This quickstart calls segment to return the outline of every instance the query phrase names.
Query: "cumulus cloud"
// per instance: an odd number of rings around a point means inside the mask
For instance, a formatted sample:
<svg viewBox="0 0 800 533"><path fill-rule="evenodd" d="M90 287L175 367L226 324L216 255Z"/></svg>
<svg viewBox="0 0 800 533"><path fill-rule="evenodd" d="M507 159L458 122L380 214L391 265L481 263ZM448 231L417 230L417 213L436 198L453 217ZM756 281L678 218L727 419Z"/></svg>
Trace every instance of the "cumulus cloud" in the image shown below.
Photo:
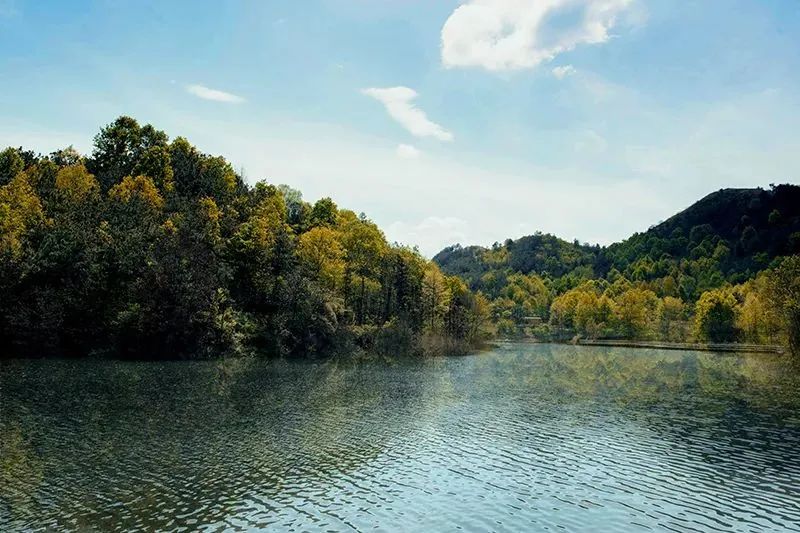
<svg viewBox="0 0 800 533"><path fill-rule="evenodd" d="M556 78L560 80L566 77L576 73L576 69L571 65L566 65L562 66L557 66L552 69L552 73Z"/></svg>
<svg viewBox="0 0 800 533"><path fill-rule="evenodd" d="M583 44L601 44L611 39L610 31L615 25L619 16L632 4L633 0L469 0L454 10L443 26L441 33L441 58L445 67L480 67L493 71L533 68Z"/></svg>
<svg viewBox="0 0 800 533"><path fill-rule="evenodd" d="M243 97L230 93L206 87L202 85L195 84L186 86L187 92L202 99L227 103L241 103L245 101Z"/></svg>
<svg viewBox="0 0 800 533"><path fill-rule="evenodd" d="M363 89L362 93L375 99L382 103L391 117L395 120L412 134L418 137L433 137L442 141L453 141L453 134L438 124L428 119L427 114L415 106L413 102L418 95L416 91L407 87L399 86L390 88L371 88Z"/></svg>

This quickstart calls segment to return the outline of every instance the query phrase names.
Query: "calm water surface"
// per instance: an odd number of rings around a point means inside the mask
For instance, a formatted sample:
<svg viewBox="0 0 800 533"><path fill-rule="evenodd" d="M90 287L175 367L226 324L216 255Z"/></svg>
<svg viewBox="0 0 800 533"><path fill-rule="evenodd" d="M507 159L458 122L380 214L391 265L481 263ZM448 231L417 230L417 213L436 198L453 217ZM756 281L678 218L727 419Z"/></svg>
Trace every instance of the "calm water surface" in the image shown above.
<svg viewBox="0 0 800 533"><path fill-rule="evenodd" d="M295 530L638 531L800 531L800 371L785 360L773 355L722 355L690 352L536 345L505 345L487 353L462 358L308 362L234 360L211 362L10 361L0 363L0 531L53 529L188 530L258 529Z"/></svg>

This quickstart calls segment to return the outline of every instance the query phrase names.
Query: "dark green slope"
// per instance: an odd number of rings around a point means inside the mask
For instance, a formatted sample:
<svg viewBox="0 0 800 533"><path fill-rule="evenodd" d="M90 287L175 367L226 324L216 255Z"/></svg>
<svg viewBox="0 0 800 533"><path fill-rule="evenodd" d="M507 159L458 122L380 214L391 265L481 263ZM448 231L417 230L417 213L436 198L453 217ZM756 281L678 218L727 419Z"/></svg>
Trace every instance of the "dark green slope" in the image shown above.
<svg viewBox="0 0 800 533"><path fill-rule="evenodd" d="M797 253L800 249L800 187L793 185L780 185L767 189L723 189L710 194L683 211L643 233L636 234L621 243L615 243L602 252L610 265L622 271L646 257L654 261L666 258L696 260L708 257L715 259L721 272L727 276L746 276L767 266L775 257Z"/></svg>

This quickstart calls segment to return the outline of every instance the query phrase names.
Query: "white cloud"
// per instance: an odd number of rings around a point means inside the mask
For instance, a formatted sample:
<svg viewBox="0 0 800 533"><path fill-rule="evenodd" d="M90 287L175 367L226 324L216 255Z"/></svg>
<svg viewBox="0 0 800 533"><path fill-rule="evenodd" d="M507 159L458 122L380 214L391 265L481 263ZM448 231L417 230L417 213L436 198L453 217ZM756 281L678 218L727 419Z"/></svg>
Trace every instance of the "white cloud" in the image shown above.
<svg viewBox="0 0 800 533"><path fill-rule="evenodd" d="M398 157L405 159L416 159L421 155L421 151L415 147L411 145L405 144L399 144L396 150Z"/></svg>
<svg viewBox="0 0 800 533"><path fill-rule="evenodd" d="M414 105L413 101L418 95L416 91L407 87L400 86L389 88L371 88L363 89L362 93L371 97L383 103L389 115L412 134L418 137L433 137L442 141L453 141L453 134L429 119L425 113Z"/></svg>
<svg viewBox="0 0 800 533"><path fill-rule="evenodd" d="M230 93L219 90L213 89L196 84L186 86L186 91L202 99L227 103L241 103L246 101L243 97Z"/></svg>
<svg viewBox="0 0 800 533"><path fill-rule="evenodd" d="M552 69L552 73L557 79L561 80L568 76L576 73L576 69L571 65L566 65L562 66L557 66Z"/></svg>
<svg viewBox="0 0 800 533"><path fill-rule="evenodd" d="M634 0L469 0L454 10L443 26L441 33L441 58L445 67L481 67L491 71L510 70L532 68L582 44L601 44L611 39L610 31L617 22L617 17L631 5Z"/></svg>

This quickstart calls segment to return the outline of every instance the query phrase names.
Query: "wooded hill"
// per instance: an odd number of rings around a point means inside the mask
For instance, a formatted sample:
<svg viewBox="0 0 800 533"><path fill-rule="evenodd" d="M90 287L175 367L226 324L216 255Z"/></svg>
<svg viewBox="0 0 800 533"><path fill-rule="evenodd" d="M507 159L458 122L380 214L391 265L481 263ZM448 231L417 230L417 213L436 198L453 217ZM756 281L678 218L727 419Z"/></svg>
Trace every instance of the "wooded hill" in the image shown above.
<svg viewBox="0 0 800 533"><path fill-rule="evenodd" d="M340 208L328 197L309 204L296 189L263 181L248 185L223 157L204 154L180 136L170 141L165 132L122 116L96 134L92 154L84 156L70 147L44 156L16 147L0 152L0 357L87 355L180 358L216 357L228 354L303 355L366 350L396 353L448 353L468 348L482 339L489 305L482 296L473 294L459 278L443 276L438 267L411 248L390 245L379 227L362 214Z"/></svg>
<svg viewBox="0 0 800 533"><path fill-rule="evenodd" d="M786 184L774 186L770 189L724 189L710 194L683 211L641 233L607 247L593 246L566 241L549 234L539 233L514 240L509 239L490 248L456 245L444 249L433 258L445 273L462 277L475 289L494 295L503 286L502 279L509 274L533 274L559 281L558 288L570 288L582 280L600 278L621 274L631 280L648 281L674 274L683 282L681 296L694 301L703 290L716 287L727 281L733 283L745 281L766 268L778 257L800 253L800 186Z"/></svg>
<svg viewBox="0 0 800 533"><path fill-rule="evenodd" d="M473 290L482 292L492 300L494 317L502 332L519 334L525 325L525 317L533 316L563 332L603 337L703 339L703 317L697 314L697 303L727 289L735 301L725 315L727 323L721 331L710 335L716 340L779 341L788 324L757 325L770 333L749 331L743 323L745 301L760 274L770 273L800 252L800 186L785 184L763 189L725 189L712 193L683 211L641 233L606 247L584 245L541 233L495 244L492 248L450 246L433 258L445 273L462 277ZM765 280L762 285L761 303L769 308ZM631 308L636 316L634 325L626 315ZM670 309L671 319L664 318L664 309ZM645 314L659 319L646 320ZM752 305L748 313L757 313Z"/></svg>

